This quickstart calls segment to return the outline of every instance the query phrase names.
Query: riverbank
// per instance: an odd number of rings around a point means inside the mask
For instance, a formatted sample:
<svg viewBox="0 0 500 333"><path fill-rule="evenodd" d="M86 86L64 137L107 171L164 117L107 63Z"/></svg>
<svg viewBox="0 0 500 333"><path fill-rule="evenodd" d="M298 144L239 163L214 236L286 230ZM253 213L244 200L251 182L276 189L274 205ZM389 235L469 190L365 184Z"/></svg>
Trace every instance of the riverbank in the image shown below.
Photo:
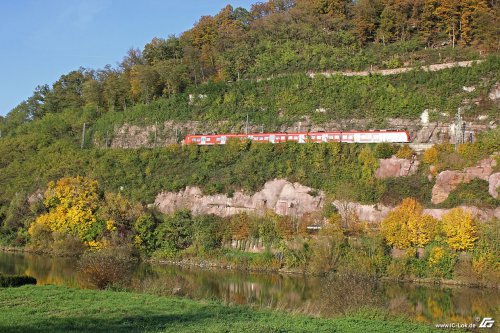
<svg viewBox="0 0 500 333"><path fill-rule="evenodd" d="M375 332L439 332L430 325L411 323L405 319L389 318L382 314L371 311L332 319L322 319L295 314L288 314L276 311L262 310L255 310L248 307L223 305L219 303L149 295L126 292L101 291L74 289L58 286L26 286L18 288L0 289L0 306L2 310L0 317L0 332L66 332L70 331L87 332L260 332L356 332L364 331Z"/></svg>
<svg viewBox="0 0 500 333"><path fill-rule="evenodd" d="M281 268L276 265L258 265L252 264L248 259L252 256L259 256L259 254L246 253L237 260L231 262L226 259L220 259L200 257L195 257L172 259L163 259L153 258L145 259L144 262L160 265L171 265L181 267L193 267L200 268L204 270L221 270L238 271L258 273L267 273L291 275L299 275L318 276L309 272L299 269ZM389 282L430 285L428 284L451 286L474 288L485 288L500 289L500 284L491 284L465 282L458 280L450 279L428 278L394 278L385 276L377 277L378 280ZM22 247L8 247L0 246L0 252L41 254ZM247 260L241 260L242 258Z"/></svg>
<svg viewBox="0 0 500 333"><path fill-rule="evenodd" d="M173 265L181 267L195 267L207 270L214 269L234 270L261 273L272 273L292 275L301 275L318 276L310 272L298 269L293 269L279 268L275 266L263 266L261 267L249 265L248 263L230 263L226 260L210 258L211 259L194 257L189 258L175 259L148 259L147 262L160 265ZM377 280L391 282L399 283L422 284L426 285L430 284L475 288L487 288L500 289L500 284L488 284L475 282L471 283L453 279L431 278L395 278L386 276L376 277Z"/></svg>

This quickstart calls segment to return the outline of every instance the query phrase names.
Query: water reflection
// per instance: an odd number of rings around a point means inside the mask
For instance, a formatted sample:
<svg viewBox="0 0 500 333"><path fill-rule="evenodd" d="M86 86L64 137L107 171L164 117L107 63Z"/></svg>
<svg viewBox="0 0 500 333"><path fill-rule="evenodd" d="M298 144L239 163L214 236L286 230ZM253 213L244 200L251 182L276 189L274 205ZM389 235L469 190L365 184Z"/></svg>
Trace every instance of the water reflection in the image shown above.
<svg viewBox="0 0 500 333"><path fill-rule="evenodd" d="M134 273L131 288L140 291L164 295L174 294L199 299L216 299L229 304L246 304L258 307L266 307L324 316L329 316L347 313L366 306L385 308L396 314L405 314L419 321L431 323L452 322L470 322L476 317L485 317L500 318L500 291L493 289L481 289L461 287L443 287L432 285L424 285L384 283L351 277L333 279L274 274L262 274L230 271L210 270L172 266L141 264ZM11 274L27 274L36 277L39 284L53 284L87 288L89 287L78 273L75 259L54 258L29 254L0 253L0 272Z"/></svg>

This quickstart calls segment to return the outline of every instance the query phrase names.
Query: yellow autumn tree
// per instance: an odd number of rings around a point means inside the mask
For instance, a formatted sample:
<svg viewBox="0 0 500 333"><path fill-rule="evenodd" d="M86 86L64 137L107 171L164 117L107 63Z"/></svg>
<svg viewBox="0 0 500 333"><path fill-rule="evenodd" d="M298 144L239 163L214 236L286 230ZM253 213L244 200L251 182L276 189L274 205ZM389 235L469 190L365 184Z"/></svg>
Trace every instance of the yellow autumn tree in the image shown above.
<svg viewBox="0 0 500 333"><path fill-rule="evenodd" d="M469 250L473 248L478 236L477 223L471 213L465 211L461 208L454 208L442 217L442 227L443 231L446 236L446 241L452 249L459 251Z"/></svg>
<svg viewBox="0 0 500 333"><path fill-rule="evenodd" d="M438 221L431 216L423 214L423 207L419 202L412 198L406 198L392 211L388 215L381 223L381 232L388 244L396 248L405 249L413 246L422 247L429 243L434 238L437 229Z"/></svg>
<svg viewBox="0 0 500 333"><path fill-rule="evenodd" d="M52 232L57 232L72 235L89 244L95 240L98 221L95 214L99 202L98 185L97 181L88 178L80 177L73 178L68 177L60 179L56 182L50 182L44 196L45 198L44 203L49 212L39 216L31 226L29 230L30 235L33 237L42 225Z"/></svg>
<svg viewBox="0 0 500 333"><path fill-rule="evenodd" d="M432 146L432 147L424 151L422 159L427 164L433 164L437 163L438 159L438 153L439 153L438 149L434 146Z"/></svg>

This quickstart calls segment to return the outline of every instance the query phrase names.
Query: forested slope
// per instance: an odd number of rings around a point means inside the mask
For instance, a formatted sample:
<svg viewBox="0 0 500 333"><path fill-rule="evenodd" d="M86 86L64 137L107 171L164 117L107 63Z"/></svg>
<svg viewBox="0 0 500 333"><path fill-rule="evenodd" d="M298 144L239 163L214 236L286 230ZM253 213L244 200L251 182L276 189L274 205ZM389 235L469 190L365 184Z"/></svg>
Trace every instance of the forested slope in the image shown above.
<svg viewBox="0 0 500 333"><path fill-rule="evenodd" d="M249 10L227 6L215 17L202 17L192 29L180 35L154 39L141 50L132 49L116 67L108 66L102 69L79 69L63 75L52 85L39 85L31 96L0 119L0 219L4 234L13 235L18 229L25 232L35 216L45 208L32 205L33 193L46 188L47 182L66 176L86 176L98 180L104 191L121 192L131 200L147 204L161 190L178 190L188 185L200 185L207 193L229 192L239 189L255 191L268 180L277 177L285 178L333 193L341 184L350 184L354 189L351 199L366 202L376 202L389 195L391 202L423 189L418 198L427 204L431 183L422 172L406 183L395 186L401 190L392 197L387 183L373 178L379 155L375 147L332 145L245 145L213 148L177 147L130 150L103 149L101 143L125 123L144 125L173 121L225 122L225 126L212 131L238 130L248 114L252 126L262 125L269 130L307 118L318 124L341 119L373 119L369 126L383 128L388 118L417 118L427 108L434 120L451 120L458 107L464 107L466 120L474 120L480 115L489 115L488 122L498 120L498 103L488 98L488 93L499 80L500 67L497 20L500 6L497 1L359 0L273 0L256 4ZM485 60L469 68L454 68L436 72L414 71L392 76L373 75L362 77L307 77L307 71L342 70L349 71L426 65L454 60ZM485 134L473 159L467 155L453 156L463 164L472 163L496 150L497 132ZM88 126L84 149L80 149L83 123ZM475 87L467 92L463 87Z"/></svg>

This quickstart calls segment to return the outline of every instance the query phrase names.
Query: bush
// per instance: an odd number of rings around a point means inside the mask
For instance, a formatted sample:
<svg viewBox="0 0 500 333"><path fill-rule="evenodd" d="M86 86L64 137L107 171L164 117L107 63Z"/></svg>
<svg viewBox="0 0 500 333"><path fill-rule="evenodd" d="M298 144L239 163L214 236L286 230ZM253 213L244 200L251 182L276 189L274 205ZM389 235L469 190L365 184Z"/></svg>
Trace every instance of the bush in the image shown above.
<svg viewBox="0 0 500 333"><path fill-rule="evenodd" d="M430 250L426 251L427 255L427 263L428 265L426 274L428 277L443 278L451 278L454 266L456 262L456 255L449 250L449 249L442 246L433 246Z"/></svg>
<svg viewBox="0 0 500 333"><path fill-rule="evenodd" d="M97 288L102 289L114 285L123 286L128 283L133 269L137 260L134 256L132 250L127 247L119 247L115 248L107 248L94 252L87 252L83 255L78 264L78 269L89 283Z"/></svg>
<svg viewBox="0 0 500 333"><path fill-rule="evenodd" d="M396 157L406 159L411 159L415 154L415 152L408 146L410 145L404 145L397 151L396 156Z"/></svg>
<svg viewBox="0 0 500 333"><path fill-rule="evenodd" d="M341 231L335 235L322 236L312 242L311 247L312 254L310 259L309 268L311 273L319 275L326 274L333 270L341 256L345 241Z"/></svg>
<svg viewBox="0 0 500 333"><path fill-rule="evenodd" d="M37 281L34 277L23 275L6 275L0 274L0 287L17 287L25 285L36 285Z"/></svg>
<svg viewBox="0 0 500 333"><path fill-rule="evenodd" d="M393 144L387 143L383 142L385 143L380 143L376 144L374 153L377 158L381 159L385 159L390 158L398 152L398 146Z"/></svg>
<svg viewBox="0 0 500 333"><path fill-rule="evenodd" d="M423 162L430 165L433 164L437 163L438 159L438 153L439 153L438 149L434 146L432 146L432 147L424 151L422 158Z"/></svg>
<svg viewBox="0 0 500 333"><path fill-rule="evenodd" d="M58 256L62 256L75 257L79 256L83 253L85 249L85 245L75 236L63 233L55 232L53 235L53 243L51 244L52 254Z"/></svg>
<svg viewBox="0 0 500 333"><path fill-rule="evenodd" d="M439 205L440 207L451 208L463 205L480 207L483 208L495 208L500 206L500 200L492 197L489 193L489 182L481 179L475 179L467 183L459 184L457 188L451 192L446 201Z"/></svg>

